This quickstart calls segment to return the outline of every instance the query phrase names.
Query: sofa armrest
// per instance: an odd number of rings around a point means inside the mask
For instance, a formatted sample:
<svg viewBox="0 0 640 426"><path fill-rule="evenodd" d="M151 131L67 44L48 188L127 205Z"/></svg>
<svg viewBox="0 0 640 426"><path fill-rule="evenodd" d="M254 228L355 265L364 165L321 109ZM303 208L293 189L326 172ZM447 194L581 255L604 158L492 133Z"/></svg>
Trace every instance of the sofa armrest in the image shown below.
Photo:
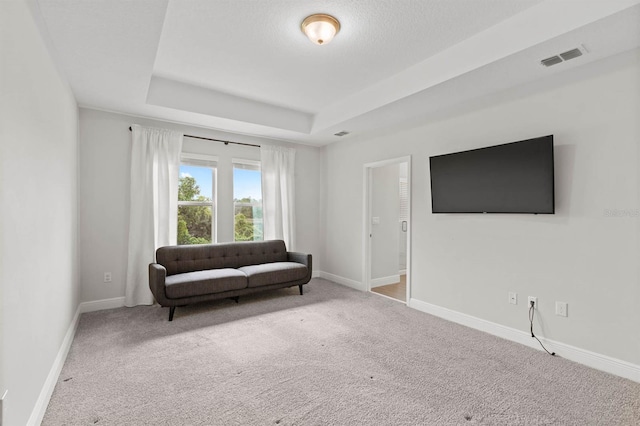
<svg viewBox="0 0 640 426"><path fill-rule="evenodd" d="M289 262L294 262L304 264L308 269L309 280L311 278L312 270L312 255L310 254L295 252L287 252L287 257Z"/></svg>
<svg viewBox="0 0 640 426"><path fill-rule="evenodd" d="M149 285L150 289L156 300L160 305L165 306L169 306L166 303L165 280L166 278L166 268L160 264L155 263L151 263L149 266Z"/></svg>

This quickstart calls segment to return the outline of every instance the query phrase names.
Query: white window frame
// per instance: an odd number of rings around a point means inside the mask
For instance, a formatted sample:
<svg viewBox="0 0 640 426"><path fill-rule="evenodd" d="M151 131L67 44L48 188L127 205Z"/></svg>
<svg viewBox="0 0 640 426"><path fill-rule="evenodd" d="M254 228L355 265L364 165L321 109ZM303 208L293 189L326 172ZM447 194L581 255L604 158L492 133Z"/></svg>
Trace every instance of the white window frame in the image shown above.
<svg viewBox="0 0 640 426"><path fill-rule="evenodd" d="M180 159L180 165L185 165L199 167L209 167L212 171L212 198L210 202L192 201L178 201L178 206L200 206L211 207L212 211L212 235L211 237L212 243L216 243L218 235L217 228L217 194L218 196L217 179L218 157L209 155L183 152Z"/></svg>

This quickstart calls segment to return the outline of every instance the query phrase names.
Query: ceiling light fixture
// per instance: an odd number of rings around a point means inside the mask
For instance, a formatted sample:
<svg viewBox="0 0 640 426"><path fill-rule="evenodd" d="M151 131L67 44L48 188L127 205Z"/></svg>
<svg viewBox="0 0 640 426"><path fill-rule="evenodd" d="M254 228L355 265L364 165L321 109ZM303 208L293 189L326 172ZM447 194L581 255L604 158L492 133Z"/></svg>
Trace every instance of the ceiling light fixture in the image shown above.
<svg viewBox="0 0 640 426"><path fill-rule="evenodd" d="M339 31L340 29L340 24L338 20L332 16L325 14L315 14L309 16L302 21L301 28L302 30L312 42L318 45L328 44Z"/></svg>

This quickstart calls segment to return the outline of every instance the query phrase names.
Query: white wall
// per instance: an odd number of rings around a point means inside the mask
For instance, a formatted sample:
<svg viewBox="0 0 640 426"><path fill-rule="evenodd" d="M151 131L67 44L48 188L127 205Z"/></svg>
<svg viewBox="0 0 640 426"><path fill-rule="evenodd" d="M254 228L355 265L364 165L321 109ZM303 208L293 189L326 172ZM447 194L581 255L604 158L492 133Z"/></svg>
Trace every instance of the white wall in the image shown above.
<svg viewBox="0 0 640 426"><path fill-rule="evenodd" d="M550 339L640 365L640 325L639 238L639 209L640 73L640 52L636 50L523 87L489 97L484 108L403 129L384 135L349 140L326 147L326 197L326 254L323 260L323 271L351 280L362 281L362 222L343 221L342 211L360 212L362 208L362 167L365 163L409 155L413 156L412 179L412 298L523 331L528 327L526 295L537 296L539 305L539 333ZM549 134L555 134L556 215L431 215L428 156L520 140ZM554 301L569 302L569 318L554 315ZM630 210L624 217L608 217L607 209ZM508 291L518 292L519 305L507 304Z"/></svg>
<svg viewBox="0 0 640 426"><path fill-rule="evenodd" d="M26 425L79 305L77 225L78 110L74 97L66 84L60 77L45 47L27 6L24 1L1 1L0 6L0 52L1 64L0 97L0 240L1 337L0 392L8 388L4 420L7 425Z"/></svg>
<svg viewBox="0 0 640 426"><path fill-rule="evenodd" d="M126 274L129 210L129 189L131 133L127 128L132 124L137 124L172 129L194 135L255 144L278 144L279 142L170 123L81 108L80 113L80 200L80 231L82 248L81 262L82 301L91 301L123 297ZM289 144L296 148L296 250L311 253L313 257L314 269L318 269L323 251L322 236L320 232L320 186L321 150L314 147ZM233 240L233 211L231 201L225 206L221 200L232 200L232 183L231 158L238 158L260 160L260 151L256 148L185 138L182 151L214 155L219 158L218 182L218 242ZM104 272L112 272L112 283L103 283Z"/></svg>
<svg viewBox="0 0 640 426"><path fill-rule="evenodd" d="M372 287L399 282L399 234L398 229L400 208L399 187L399 164L391 164L386 166L376 167L371 170L371 218L375 217L379 218L379 224L371 224L371 271Z"/></svg>

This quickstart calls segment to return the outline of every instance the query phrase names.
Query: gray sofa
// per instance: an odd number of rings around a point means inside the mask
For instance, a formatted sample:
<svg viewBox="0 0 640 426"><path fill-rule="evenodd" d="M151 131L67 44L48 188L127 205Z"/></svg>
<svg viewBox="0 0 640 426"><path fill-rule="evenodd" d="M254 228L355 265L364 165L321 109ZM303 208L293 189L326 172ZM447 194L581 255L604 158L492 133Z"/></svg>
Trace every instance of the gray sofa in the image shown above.
<svg viewBox="0 0 640 426"><path fill-rule="evenodd" d="M168 246L159 248L156 252L156 263L149 264L149 286L156 300L161 306L170 308L169 321L172 321L176 307L198 302L232 297L237 303L239 296L266 290L297 286L302 296L304 284L310 282L312 269L312 255L287 251L283 240L271 240L271 241L226 243L203 245Z"/></svg>

